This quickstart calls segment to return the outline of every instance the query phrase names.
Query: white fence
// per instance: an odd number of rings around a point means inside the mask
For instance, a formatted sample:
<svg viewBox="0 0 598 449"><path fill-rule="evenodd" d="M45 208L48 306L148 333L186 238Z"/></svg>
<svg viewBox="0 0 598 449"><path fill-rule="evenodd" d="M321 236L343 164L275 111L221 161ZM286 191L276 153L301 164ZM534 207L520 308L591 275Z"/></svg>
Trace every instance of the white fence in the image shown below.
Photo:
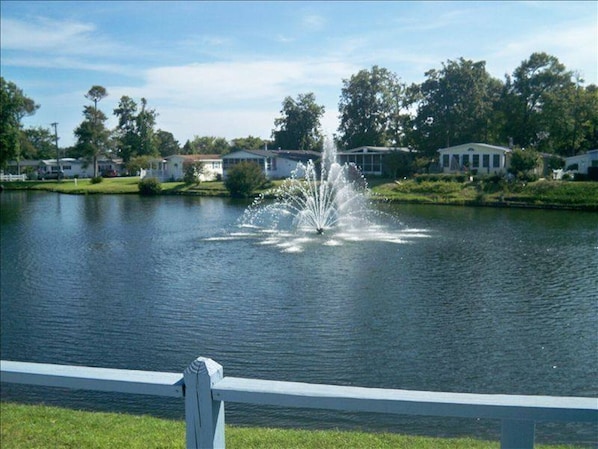
<svg viewBox="0 0 598 449"><path fill-rule="evenodd" d="M24 174L19 175L9 174L0 174L0 181L2 182L25 181L27 180L27 176Z"/></svg>
<svg viewBox="0 0 598 449"><path fill-rule="evenodd" d="M199 357L183 373L153 372L6 361L0 361L0 381L34 385L174 397L184 397L186 422L186 444L188 448L225 448L224 420L224 403L229 402L349 411L434 416L496 419L502 421L501 449L521 449L534 448L535 421L598 422L598 398L500 395L434 392L342 386L224 377L222 366L210 359Z"/></svg>

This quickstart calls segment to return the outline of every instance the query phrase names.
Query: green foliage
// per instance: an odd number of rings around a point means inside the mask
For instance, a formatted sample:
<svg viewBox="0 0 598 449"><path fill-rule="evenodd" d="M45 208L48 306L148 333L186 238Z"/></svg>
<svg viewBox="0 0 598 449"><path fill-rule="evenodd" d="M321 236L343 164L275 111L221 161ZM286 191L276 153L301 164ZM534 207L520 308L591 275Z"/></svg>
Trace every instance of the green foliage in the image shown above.
<svg viewBox="0 0 598 449"><path fill-rule="evenodd" d="M448 60L441 70L430 70L425 74L427 78L420 86L421 99L418 105L418 111L414 121L415 129L412 134L414 143L429 156L435 156L436 149L469 142L479 142L494 141L497 137L494 101L500 95L501 87L500 81L492 78L485 69L485 61L476 62L460 58L456 61Z"/></svg>
<svg viewBox="0 0 598 449"><path fill-rule="evenodd" d="M56 158L57 152L55 141L55 137L50 129L41 127L30 127L22 131L20 145L22 159L49 159Z"/></svg>
<svg viewBox="0 0 598 449"><path fill-rule="evenodd" d="M98 167L97 160L100 155L104 154L108 151L110 144L110 131L104 126L107 119L105 114L97 108L97 103L102 99L108 95L105 89L101 86L93 86L84 97L94 102L93 106L85 106L83 111L84 121L75 129L74 133L77 140L76 146L79 153L92 163L94 177L98 176Z"/></svg>
<svg viewBox="0 0 598 449"><path fill-rule="evenodd" d="M24 116L34 114L39 107L33 100L24 95L23 91L19 88L14 83L7 81L2 77L0 77L0 168L4 168L9 161L20 157L20 145L21 121Z"/></svg>
<svg viewBox="0 0 598 449"><path fill-rule="evenodd" d="M183 148L183 154L226 154L230 152L230 146L228 142L225 138L212 136L195 136L192 141L187 141Z"/></svg>
<svg viewBox="0 0 598 449"><path fill-rule="evenodd" d="M257 137L250 136L243 138L236 138L232 140L231 148L231 152L243 150L257 150L264 149L268 145L271 147L273 143L262 139Z"/></svg>
<svg viewBox="0 0 598 449"><path fill-rule="evenodd" d="M299 94L296 100L289 96L284 99L281 112L282 117L275 119L275 124L276 128L272 133L274 140L274 147L286 150L319 151L323 151L324 140L320 130L320 120L325 111L324 107L316 103L315 95L311 92L306 94Z"/></svg>
<svg viewBox="0 0 598 449"><path fill-rule="evenodd" d="M126 167L129 173L133 175L137 175L142 169L146 169L150 168L150 164L153 159L151 156L135 156L126 163Z"/></svg>
<svg viewBox="0 0 598 449"><path fill-rule="evenodd" d="M147 108L147 100L141 97L141 109L139 110L136 102L128 96L122 96L117 107L113 112L118 119L118 124L116 130L117 149L120 156L127 162L136 156L155 156L159 155L157 146L160 141L156 138L154 128L156 120L157 114L155 110ZM161 134L160 138L164 138L168 140L167 136Z"/></svg>
<svg viewBox="0 0 598 449"><path fill-rule="evenodd" d="M540 162L540 155L536 152L532 150L524 150L514 149L511 155L510 164L508 171L522 179L526 179L531 180L532 176L530 172L538 166Z"/></svg>
<svg viewBox="0 0 598 449"><path fill-rule="evenodd" d="M104 178L101 176L91 177L90 182L92 184L98 184L102 182L103 182Z"/></svg>
<svg viewBox="0 0 598 449"><path fill-rule="evenodd" d="M399 82L395 74L384 68L373 66L371 70L362 70L348 80L344 80L339 104L340 122L337 143L341 149L349 149L367 145L376 146L400 146L406 120L406 110L412 101L407 93L405 85Z"/></svg>
<svg viewBox="0 0 598 449"><path fill-rule="evenodd" d="M145 178L138 182L139 192L141 195L150 196L159 194L161 192L162 188L161 184L157 178Z"/></svg>
<svg viewBox="0 0 598 449"><path fill-rule="evenodd" d="M184 176L183 181L187 184L196 184L200 182L200 177L204 172L205 168L203 162L199 161L196 161L192 163L188 163L184 164Z"/></svg>
<svg viewBox="0 0 598 449"><path fill-rule="evenodd" d="M237 197L248 198L258 189L264 186L268 182L260 166L252 162L240 162L228 170L225 182L225 187L233 197Z"/></svg>
<svg viewBox="0 0 598 449"><path fill-rule="evenodd" d="M160 156L165 157L173 155L180 154L180 146L179 142L175 139L173 134L169 132L161 130L158 130L155 135L156 146Z"/></svg>

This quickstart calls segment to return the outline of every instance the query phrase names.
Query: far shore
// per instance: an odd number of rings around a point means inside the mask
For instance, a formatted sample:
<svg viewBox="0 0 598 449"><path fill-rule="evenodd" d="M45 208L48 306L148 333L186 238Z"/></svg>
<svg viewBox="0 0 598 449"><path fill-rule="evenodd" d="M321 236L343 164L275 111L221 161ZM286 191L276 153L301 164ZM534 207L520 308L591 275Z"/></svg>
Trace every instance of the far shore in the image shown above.
<svg viewBox="0 0 598 449"><path fill-rule="evenodd" d="M483 181L464 182L444 181L419 181L412 179L397 181L388 179L374 178L368 180L371 200L407 204L420 204L488 207L549 209L598 212L598 182L583 181L579 182L542 180L526 183L505 183L496 185ZM89 179L68 179L60 181L21 181L0 183L3 190L29 190L48 191L69 194L139 194L139 177L122 177L120 178L108 178L97 184L92 184ZM230 197L222 181L212 181L195 184L186 184L182 182L162 182L160 194L223 197ZM281 181L272 181L271 185L255 193L269 196L269 192L272 187L279 185Z"/></svg>

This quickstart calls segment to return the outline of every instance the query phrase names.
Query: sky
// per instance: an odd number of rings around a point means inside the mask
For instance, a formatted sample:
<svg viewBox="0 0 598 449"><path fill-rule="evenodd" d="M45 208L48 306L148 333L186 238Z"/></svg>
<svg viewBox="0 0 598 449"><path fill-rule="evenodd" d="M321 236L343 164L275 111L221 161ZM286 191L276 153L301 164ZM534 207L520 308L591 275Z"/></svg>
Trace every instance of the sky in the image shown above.
<svg viewBox="0 0 598 449"><path fill-rule="evenodd" d="M536 51L557 57L566 68L581 75L585 85L598 83L598 2L592 1L412 1L136 1L0 1L0 71L5 80L13 82L41 107L34 115L23 120L24 126L46 127L56 121L60 147L74 145L73 130L83 121L83 106L91 104L84 96L93 85L103 85L109 94L97 106L108 116L107 127L117 126L113 112L122 96L129 96L139 104L142 97L158 114L156 128L171 132L181 145L197 136L213 136L231 139L252 136L270 140L275 119L281 117L283 99L313 92L317 103L326 109L321 122L324 134L330 138L338 129L338 104L344 83L361 70L370 70L375 65L388 69L407 84L424 82L427 70L441 70L443 63L460 59L486 62L486 69L493 77L503 80Z"/></svg>

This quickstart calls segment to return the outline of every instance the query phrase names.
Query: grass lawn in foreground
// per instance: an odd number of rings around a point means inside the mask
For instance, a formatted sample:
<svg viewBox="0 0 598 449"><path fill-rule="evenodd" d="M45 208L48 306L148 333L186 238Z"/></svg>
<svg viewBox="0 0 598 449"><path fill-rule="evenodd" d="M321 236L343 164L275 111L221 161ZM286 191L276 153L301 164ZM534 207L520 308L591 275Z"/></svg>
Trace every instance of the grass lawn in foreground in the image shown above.
<svg viewBox="0 0 598 449"><path fill-rule="evenodd" d="M40 405L28 405L0 402L1 433L0 438L0 448L5 449L55 448L119 448L137 449L168 448L184 449L185 445L185 421L166 420L153 417L111 413L86 412ZM499 443L465 438L436 438L409 436L385 433L291 430L226 426L226 443L228 449L256 449L260 448L285 449L335 449L339 448L368 449L499 449ZM572 449L576 446L538 446L538 448L553 449Z"/></svg>

